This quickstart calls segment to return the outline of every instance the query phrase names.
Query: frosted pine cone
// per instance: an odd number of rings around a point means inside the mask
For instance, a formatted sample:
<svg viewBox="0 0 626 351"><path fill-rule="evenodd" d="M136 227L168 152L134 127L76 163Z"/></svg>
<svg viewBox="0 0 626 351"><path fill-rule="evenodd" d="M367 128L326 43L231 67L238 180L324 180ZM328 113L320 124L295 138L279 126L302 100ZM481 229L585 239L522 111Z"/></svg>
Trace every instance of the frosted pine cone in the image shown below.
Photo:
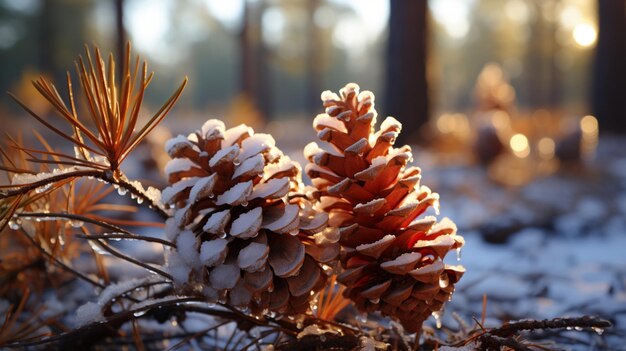
<svg viewBox="0 0 626 351"><path fill-rule="evenodd" d="M443 258L450 250L460 248L464 243L463 237L457 235L454 223L445 217L439 224L434 216L419 217L430 207L438 208L438 195L425 186L420 186L420 168L405 166L412 159L410 147L392 148L402 125L392 117L386 117L377 133L373 128L377 114L374 108L374 95L368 91L360 92L357 84L348 84L337 94L327 91L321 94L326 113L316 116L313 125L324 144L310 143L305 149L305 156L311 161L305 168L315 187L320 191L322 208L330 214L329 224L340 228L342 250L341 261L344 270L337 279L347 287L344 294L354 301L359 310L369 312L380 311L385 315L396 318L410 331L419 331L424 320L434 312L440 311L464 272L463 266L451 266L443 263Z"/></svg>
<svg viewBox="0 0 626 351"><path fill-rule="evenodd" d="M249 127L242 125L226 130L222 121L209 120L197 131L187 137L179 136L169 141L165 147L171 158L165 170L171 185L163 191L163 203L175 205L175 217L168 220L168 232L178 247L168 256L168 269L178 284L189 289L199 289L211 301L223 301L235 306L248 307L256 314L268 311L294 313L302 312L308 308L311 296L323 286L327 276L321 264L333 260L338 253L338 232L336 228L327 228L328 216L324 213L314 212L306 198L297 194L301 189L300 166L281 153L270 134L257 134Z"/></svg>

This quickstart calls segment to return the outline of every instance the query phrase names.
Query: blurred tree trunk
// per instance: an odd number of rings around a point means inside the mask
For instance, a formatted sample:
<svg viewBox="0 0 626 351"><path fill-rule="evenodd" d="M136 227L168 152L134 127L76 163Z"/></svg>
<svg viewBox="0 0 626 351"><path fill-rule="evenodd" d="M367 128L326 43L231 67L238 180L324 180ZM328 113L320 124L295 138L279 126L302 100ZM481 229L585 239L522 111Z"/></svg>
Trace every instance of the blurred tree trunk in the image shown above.
<svg viewBox="0 0 626 351"><path fill-rule="evenodd" d="M39 14L39 31L38 35L39 47L39 58L38 62L39 68L42 72L52 74L55 68L54 55L53 56L54 42L54 26L53 17L51 14L55 6L55 2L51 0L47 1L43 1Z"/></svg>
<svg viewBox="0 0 626 351"><path fill-rule="evenodd" d="M315 13L320 4L320 0L307 0L307 7L308 18L307 29L307 46L306 65L306 103L307 111L314 116L315 112L319 110L319 97L321 92L322 78L322 71L321 67L322 57L321 51L322 47L320 40L319 32L314 20Z"/></svg>
<svg viewBox="0 0 626 351"><path fill-rule="evenodd" d="M427 1L403 0L390 0L389 33L386 64L386 87L385 106L387 114L395 117L403 123L403 131L400 135L399 143L416 143L420 126L428 121L429 106L426 75L427 41Z"/></svg>
<svg viewBox="0 0 626 351"><path fill-rule="evenodd" d="M239 44L241 56L240 67L240 92L253 102L255 107L259 109L263 117L266 118L270 115L271 105L271 93L267 63L267 58L268 54L262 39L262 16L266 6L265 1L258 1L256 4L249 1L244 1L244 10L241 28L239 35Z"/></svg>
<svg viewBox="0 0 626 351"><path fill-rule="evenodd" d="M599 30L593 74L593 88L592 99L593 113L598 117L600 124L600 129L616 133L625 134L626 130L626 0L598 0Z"/></svg>
<svg viewBox="0 0 626 351"><path fill-rule="evenodd" d="M124 20L124 0L115 0L116 27L116 42L117 58L116 63L117 67L118 81L121 83L124 77L122 75L124 71L126 63L124 59L125 55L125 44L126 38L125 31L123 22Z"/></svg>

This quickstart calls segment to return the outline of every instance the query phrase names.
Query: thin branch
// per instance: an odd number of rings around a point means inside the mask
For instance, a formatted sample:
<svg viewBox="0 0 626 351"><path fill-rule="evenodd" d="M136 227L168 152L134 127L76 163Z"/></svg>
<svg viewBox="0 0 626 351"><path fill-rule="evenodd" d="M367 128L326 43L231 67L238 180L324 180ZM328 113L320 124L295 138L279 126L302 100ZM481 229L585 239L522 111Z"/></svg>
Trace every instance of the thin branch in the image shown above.
<svg viewBox="0 0 626 351"><path fill-rule="evenodd" d="M176 247L176 245L166 240L158 238L144 236L133 234L131 235L127 234L107 233L102 234L93 234L87 235L79 234L76 236L83 239L92 240L105 239L109 240L114 239L112 240L118 239L117 240L121 239L130 240L140 240L142 241L158 243L163 245L172 247Z"/></svg>
<svg viewBox="0 0 626 351"><path fill-rule="evenodd" d="M612 324L608 321L601 318L589 316L582 316L584 317L570 318L560 318L540 320L524 320L505 323L501 327L489 330L490 334L503 337L509 337L522 330L553 329L578 328L599 329L611 328Z"/></svg>
<svg viewBox="0 0 626 351"><path fill-rule="evenodd" d="M42 247L28 234L25 231L21 230L19 232L23 233L24 236L43 254L47 257L55 264L72 274L81 279L93 285L101 288L105 288L104 285L92 279L80 272L72 268L66 264L62 262L57 258Z"/></svg>

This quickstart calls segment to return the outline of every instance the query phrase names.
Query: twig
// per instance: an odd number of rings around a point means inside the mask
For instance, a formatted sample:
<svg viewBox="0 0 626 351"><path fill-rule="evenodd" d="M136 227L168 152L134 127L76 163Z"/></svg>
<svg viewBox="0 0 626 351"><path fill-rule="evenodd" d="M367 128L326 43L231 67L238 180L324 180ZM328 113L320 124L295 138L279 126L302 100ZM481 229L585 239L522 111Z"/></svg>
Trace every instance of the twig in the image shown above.
<svg viewBox="0 0 626 351"><path fill-rule="evenodd" d="M18 214L19 217L26 218L61 218L93 224L116 232L116 234L88 235L88 237L101 239L114 238L142 240L160 243L169 246L173 247L177 246L173 243L163 239L148 237L137 235L116 225L112 224L85 216L76 214L52 212L23 212Z"/></svg>
<svg viewBox="0 0 626 351"><path fill-rule="evenodd" d="M539 321L537 320L525 320L505 323L501 327L489 330L490 334L503 337L508 337L523 330L550 329L580 328L604 329L613 326L609 321L597 317L587 316L575 318L563 318L547 319Z"/></svg>
<svg viewBox="0 0 626 351"><path fill-rule="evenodd" d="M35 247L44 255L50 259L53 263L57 265L64 270L87 282L91 284L99 287L104 289L105 286L99 282L92 279L80 272L74 269L61 261L38 244L29 234L22 230L18 231L22 233L31 243Z"/></svg>

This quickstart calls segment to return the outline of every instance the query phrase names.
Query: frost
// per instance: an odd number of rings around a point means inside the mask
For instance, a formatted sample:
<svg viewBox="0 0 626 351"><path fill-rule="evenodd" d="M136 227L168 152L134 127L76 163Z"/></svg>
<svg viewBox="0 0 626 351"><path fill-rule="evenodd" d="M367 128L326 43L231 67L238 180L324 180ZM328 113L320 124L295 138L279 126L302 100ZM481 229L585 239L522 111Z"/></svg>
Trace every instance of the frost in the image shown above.
<svg viewBox="0 0 626 351"><path fill-rule="evenodd" d="M254 135L242 141L242 150L240 154L240 160L244 160L257 154L263 153L263 152L275 147L275 141L272 136L268 134L259 133Z"/></svg>
<svg viewBox="0 0 626 351"><path fill-rule="evenodd" d="M197 166L192 161L186 158L176 158L169 160L165 167L165 175L169 176L174 173L186 171L190 170L192 167Z"/></svg>
<svg viewBox="0 0 626 351"><path fill-rule="evenodd" d="M234 186L217 197L217 205L221 205L228 204L234 206L238 205L245 202L252 191L253 181L246 181L248 182L239 183Z"/></svg>
<svg viewBox="0 0 626 351"><path fill-rule="evenodd" d="M228 253L228 242L226 239L219 238L203 242L201 246L200 253L200 260L203 265L211 267L222 263L226 257Z"/></svg>
<svg viewBox="0 0 626 351"><path fill-rule="evenodd" d="M99 304L92 302L88 302L78 307L76 312L75 321L77 327L81 327L89 324L95 322L100 322L105 320L105 319L102 313L101 307Z"/></svg>
<svg viewBox="0 0 626 351"><path fill-rule="evenodd" d="M262 218L262 207L257 207L250 211L242 214L235 220L232 223L230 231L230 235L244 239L255 237L258 233L261 226Z"/></svg>
<svg viewBox="0 0 626 351"><path fill-rule="evenodd" d="M55 169L51 172L44 172L36 174L14 174L11 181L11 185L23 185L43 181L47 179L61 175L75 172L85 170L93 170L92 168L80 166L74 166L61 169Z"/></svg>

